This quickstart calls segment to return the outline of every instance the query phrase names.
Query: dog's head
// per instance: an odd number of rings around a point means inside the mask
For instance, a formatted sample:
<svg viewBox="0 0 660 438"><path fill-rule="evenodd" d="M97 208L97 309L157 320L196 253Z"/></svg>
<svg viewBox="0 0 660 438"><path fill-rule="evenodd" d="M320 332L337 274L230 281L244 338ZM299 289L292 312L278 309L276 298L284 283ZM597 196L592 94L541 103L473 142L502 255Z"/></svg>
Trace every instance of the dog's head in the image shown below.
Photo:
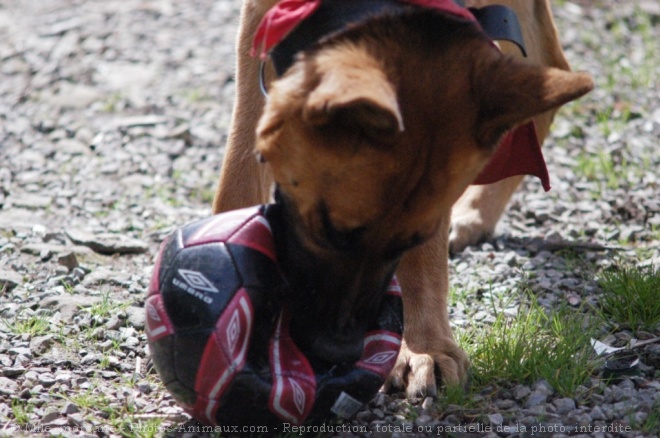
<svg viewBox="0 0 660 438"><path fill-rule="evenodd" d="M269 164L280 192L290 230L289 264L304 277L314 298L299 306L297 318L302 318L316 354L333 362L353 360L361 351L361 339L367 324L376 313L381 295L403 252L431 237L465 188L473 181L493 153L503 133L541 113L557 107L588 92L593 85L588 75L532 66L506 57L494 49L491 43L475 26L426 11L398 17L383 17L351 29L301 55L284 76L271 84L268 102L258 127L257 152Z"/></svg>

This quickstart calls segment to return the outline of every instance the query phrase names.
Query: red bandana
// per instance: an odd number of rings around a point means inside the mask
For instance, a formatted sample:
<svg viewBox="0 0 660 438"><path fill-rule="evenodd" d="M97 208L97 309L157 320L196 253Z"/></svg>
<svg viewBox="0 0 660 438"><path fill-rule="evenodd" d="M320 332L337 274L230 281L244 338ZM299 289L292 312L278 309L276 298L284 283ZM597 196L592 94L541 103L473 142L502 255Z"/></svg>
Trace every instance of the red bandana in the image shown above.
<svg viewBox="0 0 660 438"><path fill-rule="evenodd" d="M549 176L533 121L508 132L492 157L473 184L490 184L512 176L521 175L533 175L540 178L545 191L550 190ZM321 4L322 0L281 0L264 16L257 30L252 50L252 56L260 55L261 59L265 59L270 51L304 20L313 14ZM436 9L455 16L461 18L477 22L471 12L467 9L457 5L453 0L400 0L400 1L427 8Z"/></svg>

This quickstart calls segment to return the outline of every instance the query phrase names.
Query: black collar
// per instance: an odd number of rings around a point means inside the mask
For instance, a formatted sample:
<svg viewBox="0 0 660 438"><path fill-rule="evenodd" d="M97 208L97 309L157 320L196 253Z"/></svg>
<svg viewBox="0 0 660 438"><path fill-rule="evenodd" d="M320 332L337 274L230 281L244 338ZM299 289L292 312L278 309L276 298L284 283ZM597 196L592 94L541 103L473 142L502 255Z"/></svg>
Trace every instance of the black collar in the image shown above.
<svg viewBox="0 0 660 438"><path fill-rule="evenodd" d="M297 53L305 50L321 40L343 30L350 24L363 22L369 18L386 13L399 13L412 10L417 7L398 0L324 0L316 11L299 25L276 46L270 53L277 75L281 76L293 63ZM521 30L516 14L512 9L501 5L492 5L477 9L469 8L486 34L493 40L507 40L516 43L526 57L525 48ZM464 0L454 0L459 6L464 6Z"/></svg>
<svg viewBox="0 0 660 438"><path fill-rule="evenodd" d="M302 22L277 45L270 53L277 75L281 76L293 63L296 54L307 49L324 38L328 37L345 29L348 25L365 21L369 18L386 13L399 13L407 10L411 10L411 6L398 0L324 0L318 8L312 15Z"/></svg>

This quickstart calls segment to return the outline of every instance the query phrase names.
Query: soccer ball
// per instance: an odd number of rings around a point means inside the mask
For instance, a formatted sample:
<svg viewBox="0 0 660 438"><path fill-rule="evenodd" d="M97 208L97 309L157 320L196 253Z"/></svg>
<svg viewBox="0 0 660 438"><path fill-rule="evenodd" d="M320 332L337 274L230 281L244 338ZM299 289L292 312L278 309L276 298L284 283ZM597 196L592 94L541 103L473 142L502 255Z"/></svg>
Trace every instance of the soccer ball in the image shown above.
<svg viewBox="0 0 660 438"><path fill-rule="evenodd" d="M401 344L402 326L402 306L400 289L394 278L382 300L379 318L365 335L363 356L354 364L340 365L324 363L298 347L289 332L289 323L292 317L284 300L287 284L279 268L270 224L279 219L277 204L228 212L188 224L172 233L161 246L152 277L146 302L146 332L153 363L163 383L179 404L195 419L206 425L265 425L322 421L335 415L348 419L376 394L394 365Z"/></svg>

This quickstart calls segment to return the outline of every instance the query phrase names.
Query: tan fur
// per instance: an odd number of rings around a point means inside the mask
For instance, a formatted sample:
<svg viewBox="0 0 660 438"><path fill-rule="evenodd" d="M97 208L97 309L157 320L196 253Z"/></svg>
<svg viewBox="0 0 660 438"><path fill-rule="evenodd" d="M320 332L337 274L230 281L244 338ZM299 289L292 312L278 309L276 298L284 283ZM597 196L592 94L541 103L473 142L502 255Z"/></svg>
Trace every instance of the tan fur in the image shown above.
<svg viewBox="0 0 660 438"><path fill-rule="evenodd" d="M464 378L469 360L453 339L447 312L449 229L452 206L486 163L501 133L535 115L540 136L545 136L556 107L587 92L593 86L586 75L539 68L498 55L483 39L466 33L465 41L453 41L445 47L433 47L433 57L416 49L425 45L414 40L415 29L409 29L411 40L393 30L391 40L375 25L354 31L353 35L300 58L283 78L270 83L268 105L258 91L258 62L247 55L259 19L275 1L245 0L238 44L237 98L227 152L214 205L214 213L268 201L269 183L276 180L287 202L293 237L310 257L328 268L319 273L330 286L319 285L318 303L310 305L310 320L349 337L364 316L373 313L373 297L368 296L394 266L406 249L424 242L404 255L396 270L404 292L404 345L388 386L406 387L409 395L436 394L434 366L438 366L445 381L454 384ZM453 215L452 244L463 245L468 234L491 232L519 178L511 178L500 183L465 192ZM532 62L568 69L559 47L547 1L508 1L520 16ZM348 249L336 250L328 240L328 222L338 235L359 236L348 240ZM255 146L269 166L258 165L253 155ZM486 193L493 197L493 206L484 203Z"/></svg>
<svg viewBox="0 0 660 438"><path fill-rule="evenodd" d="M522 180L524 176L515 176L490 185L476 185L468 187L464 194L454 206L452 214L450 241L450 250L455 253L470 245L475 244L492 234L511 196ZM506 5L517 11L528 53L529 61L539 64L558 68L566 71L571 70L561 48L552 16L549 2L540 0L479 0L471 0L469 6L480 7L493 3ZM543 142L549 132L556 109L534 117L539 140ZM504 53L523 58L517 46L504 42L500 44Z"/></svg>

